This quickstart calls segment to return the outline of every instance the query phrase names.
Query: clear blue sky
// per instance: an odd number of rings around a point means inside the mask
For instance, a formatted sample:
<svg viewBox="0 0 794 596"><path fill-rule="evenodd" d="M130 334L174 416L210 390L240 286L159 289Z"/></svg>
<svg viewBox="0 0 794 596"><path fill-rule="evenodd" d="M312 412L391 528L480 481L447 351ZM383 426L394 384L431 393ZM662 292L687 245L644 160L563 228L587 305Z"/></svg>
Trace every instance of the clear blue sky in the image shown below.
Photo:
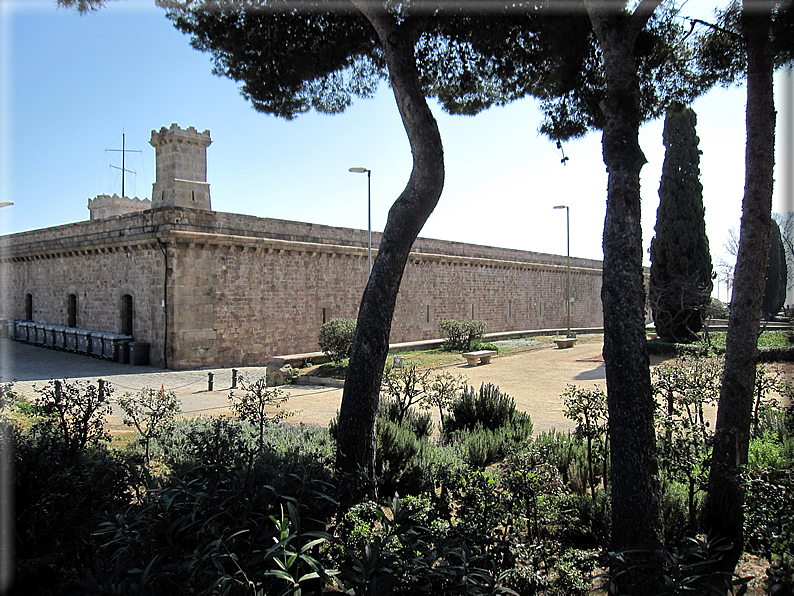
<svg viewBox="0 0 794 596"><path fill-rule="evenodd" d="M55 7L54 0L0 0L0 201L11 200L17 204L0 210L0 227L5 234L88 219L87 200L99 194L120 192L119 155L105 149L120 149L124 130L128 148L142 151L128 156L127 195L149 198L154 177L154 150L149 144L151 130L174 123L210 131L213 142L208 151L208 174L214 210L366 229L366 176L347 172L352 165L372 168L373 230L383 229L389 207L406 183L411 163L407 141L389 88L384 85L374 99L358 101L342 115L328 116L309 113L289 122L255 112L239 93L235 82L212 75L210 57L191 48L187 37L176 30L151 0L122 0L86 17ZM563 166L556 146L537 134L540 117L535 101L527 100L470 117L450 116L434 107L445 147L447 185L421 236L565 255L565 214L551 207L566 203L571 209L571 254L600 260L607 181L598 132L563 147L570 160ZM707 229L715 262L720 255L728 229L739 226L744 179L744 88L716 89L696 102ZM642 172L643 226L646 249L652 239L663 158L661 119L643 126L640 142L648 160ZM792 156L782 154L785 131L791 134L791 109L785 109L784 89L791 89L791 76L779 74L776 88L779 110L775 210L788 210L783 195L783 163L791 170ZM685 13L709 19L713 1L689 0Z"/></svg>

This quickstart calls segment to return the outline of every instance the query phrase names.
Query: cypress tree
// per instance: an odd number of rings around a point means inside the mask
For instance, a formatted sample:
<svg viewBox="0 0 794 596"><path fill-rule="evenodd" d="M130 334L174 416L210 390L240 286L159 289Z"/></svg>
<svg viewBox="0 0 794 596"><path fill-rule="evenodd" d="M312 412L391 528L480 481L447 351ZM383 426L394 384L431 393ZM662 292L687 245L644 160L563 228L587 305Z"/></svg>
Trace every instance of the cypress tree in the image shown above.
<svg viewBox="0 0 794 596"><path fill-rule="evenodd" d="M649 298L657 332L663 340L679 342L694 341L702 326L712 289L712 265L705 228L702 186L700 182L698 138L695 131L696 113L686 106L676 105L667 110L663 138L666 152L659 192L660 198L655 229L656 234L651 243L650 254L651 262Z"/></svg>
<svg viewBox="0 0 794 596"><path fill-rule="evenodd" d="M762 303L762 314L764 318L769 319L781 310L785 302L786 297L788 272L786 261L786 255L779 226L773 218L771 222L771 238L764 297Z"/></svg>

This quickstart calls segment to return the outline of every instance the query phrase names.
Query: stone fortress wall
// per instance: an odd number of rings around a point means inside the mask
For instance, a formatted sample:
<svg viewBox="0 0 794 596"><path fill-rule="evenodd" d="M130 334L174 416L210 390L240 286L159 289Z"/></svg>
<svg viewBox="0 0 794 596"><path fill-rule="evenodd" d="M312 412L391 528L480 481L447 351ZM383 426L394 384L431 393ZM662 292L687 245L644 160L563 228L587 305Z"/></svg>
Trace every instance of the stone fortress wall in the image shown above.
<svg viewBox="0 0 794 596"><path fill-rule="evenodd" d="M132 296L134 339L151 343L151 363L176 369L216 366L262 365L276 355L316 351L320 324L335 317L355 317L367 277L367 231L342 228L211 211L205 159L201 173L202 154L209 143L209 133L173 127L152 132L152 144L159 149L154 207L131 211L123 205L118 212L88 221L0 237L0 282L5 292L0 317L23 319L30 313L35 321L65 326L70 294L76 297L77 327L120 333L122 329L123 296ZM438 338L441 319L485 319L490 332L566 327L566 257L421 238L416 241L406 267L394 317L391 343ZM597 327L602 325L600 261L571 258L572 327ZM184 155L169 158L168 173L161 167L160 146ZM190 180L178 164L180 157L191 161ZM381 236L373 234L373 257Z"/></svg>

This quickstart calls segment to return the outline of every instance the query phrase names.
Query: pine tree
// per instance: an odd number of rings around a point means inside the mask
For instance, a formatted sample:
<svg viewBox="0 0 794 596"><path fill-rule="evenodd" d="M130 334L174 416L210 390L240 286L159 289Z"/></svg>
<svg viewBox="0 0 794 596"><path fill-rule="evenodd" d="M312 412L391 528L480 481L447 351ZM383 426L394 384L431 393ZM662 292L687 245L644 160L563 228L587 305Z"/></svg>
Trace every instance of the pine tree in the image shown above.
<svg viewBox="0 0 794 596"><path fill-rule="evenodd" d="M657 213L656 234L650 245L651 263L649 298L657 332L662 339L678 342L688 342L696 339L708 306L712 289L712 265L705 228L702 186L700 182L698 138L695 131L696 113L689 108L680 105L669 108L666 115L663 136L666 152L659 192L660 201Z"/></svg>

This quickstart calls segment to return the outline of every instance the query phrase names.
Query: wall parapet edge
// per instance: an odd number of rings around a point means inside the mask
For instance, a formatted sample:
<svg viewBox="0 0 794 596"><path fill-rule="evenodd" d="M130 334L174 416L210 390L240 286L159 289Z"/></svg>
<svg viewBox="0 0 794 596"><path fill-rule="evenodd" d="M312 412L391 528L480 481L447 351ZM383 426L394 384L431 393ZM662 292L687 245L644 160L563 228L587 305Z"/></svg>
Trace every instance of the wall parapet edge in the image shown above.
<svg viewBox="0 0 794 596"><path fill-rule="evenodd" d="M328 244L231 235L173 230L161 237L161 241L199 245L240 246L296 252L304 254L323 254L353 256L366 259L367 248ZM558 272L567 270L567 266L519 261L415 252L409 253L409 260L416 264L424 262L447 263L462 265ZM571 272L577 274L602 275L602 270L598 268L571 267ZM373 254L377 256L377 249L373 249Z"/></svg>

